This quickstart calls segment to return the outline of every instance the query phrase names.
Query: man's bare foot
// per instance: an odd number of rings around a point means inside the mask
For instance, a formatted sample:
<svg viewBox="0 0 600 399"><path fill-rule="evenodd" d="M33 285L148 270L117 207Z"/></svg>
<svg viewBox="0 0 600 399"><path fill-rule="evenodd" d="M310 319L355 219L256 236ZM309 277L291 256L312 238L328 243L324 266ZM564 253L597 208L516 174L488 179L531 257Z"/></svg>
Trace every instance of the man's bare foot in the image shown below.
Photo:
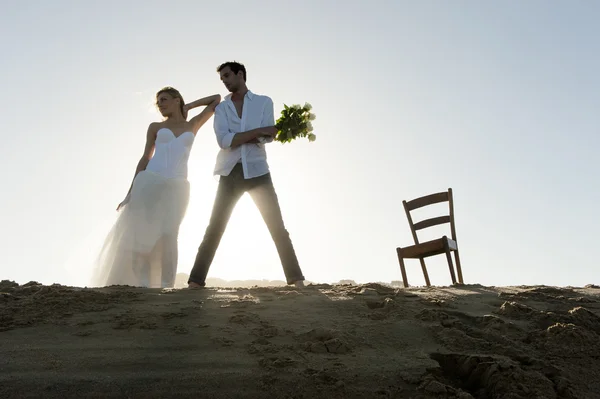
<svg viewBox="0 0 600 399"><path fill-rule="evenodd" d="M299 280L295 282L294 283L295 287L298 288L303 288L305 287L304 282L305 281Z"/></svg>
<svg viewBox="0 0 600 399"><path fill-rule="evenodd" d="M189 282L188 285L188 289L192 289L203 288L203 286L197 283L193 282Z"/></svg>

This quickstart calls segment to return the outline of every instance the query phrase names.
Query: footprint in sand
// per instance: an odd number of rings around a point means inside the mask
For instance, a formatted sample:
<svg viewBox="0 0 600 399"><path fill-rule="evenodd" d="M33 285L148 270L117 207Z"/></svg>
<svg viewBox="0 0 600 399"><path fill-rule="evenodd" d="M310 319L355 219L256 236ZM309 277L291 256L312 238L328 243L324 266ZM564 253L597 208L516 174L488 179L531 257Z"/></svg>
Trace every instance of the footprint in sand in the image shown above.
<svg viewBox="0 0 600 399"><path fill-rule="evenodd" d="M232 346L234 343L234 341L228 338L221 336L217 337L212 338L213 342L214 342L222 346L227 347Z"/></svg>
<svg viewBox="0 0 600 399"><path fill-rule="evenodd" d="M393 297L387 296L384 298L368 298L364 300L367 308L372 311L365 316L372 320L384 320L391 317L396 318L406 318L413 313L405 306L403 306L396 300L402 298L395 296Z"/></svg>
<svg viewBox="0 0 600 399"><path fill-rule="evenodd" d="M236 314L232 316L229 318L229 322L246 326L246 325L255 324L260 322L260 318L257 314L244 312L242 313Z"/></svg>
<svg viewBox="0 0 600 399"><path fill-rule="evenodd" d="M560 356L567 356L571 358L576 358L580 359L591 358L595 359L600 357L600 336L594 332L583 327L568 323L557 323L544 330L531 333L526 339L526 343L532 344L539 350L551 355Z"/></svg>
<svg viewBox="0 0 600 399"><path fill-rule="evenodd" d="M130 329L140 322L140 320L126 313L125 314L117 315L112 318L113 324L112 328L118 330Z"/></svg>
<svg viewBox="0 0 600 399"><path fill-rule="evenodd" d="M257 314L244 312L244 313L237 314L230 317L229 322L232 323L239 324L245 326L256 325L258 326L251 330L252 334L261 337L267 338L271 338L275 337L279 335L279 329L267 322L260 319L260 318Z"/></svg>
<svg viewBox="0 0 600 399"><path fill-rule="evenodd" d="M382 300L378 300L370 299L366 300L366 306L370 309L380 309L391 308L395 305L395 301L391 298L385 298Z"/></svg>
<svg viewBox="0 0 600 399"><path fill-rule="evenodd" d="M305 333L298 334L296 338L303 343L302 345L305 351L315 353L328 353L343 354L351 352L351 347L348 343L347 340L339 336L341 335L338 330L318 328Z"/></svg>
<svg viewBox="0 0 600 399"><path fill-rule="evenodd" d="M416 319L427 322L437 322L451 318L447 313L436 309L424 309L415 316Z"/></svg>
<svg viewBox="0 0 600 399"><path fill-rule="evenodd" d="M155 322L147 320L143 320L138 326L138 328L146 330L154 330L158 328L158 324Z"/></svg>
<svg viewBox="0 0 600 399"><path fill-rule="evenodd" d="M252 330L253 334L258 335L256 336L267 338L271 338L275 337L279 335L279 331L277 327L269 325L269 324L265 322L261 322L261 326Z"/></svg>
<svg viewBox="0 0 600 399"><path fill-rule="evenodd" d="M188 334L189 332L189 331L186 327L179 325L175 326L173 328L174 333L179 334Z"/></svg>
<svg viewBox="0 0 600 399"><path fill-rule="evenodd" d="M311 368L306 368L303 373L312 379L320 383L328 385L337 385L341 387L343 383L340 379L340 373L335 370L330 369L326 368L318 370Z"/></svg>
<svg viewBox="0 0 600 399"><path fill-rule="evenodd" d="M518 363L502 358L491 356L457 354L453 353L434 353L429 356L441 366L437 370L442 374L444 381L454 386L444 384L428 375L420 388L428 392L440 395L452 393L456 398L458 386L469 391L479 397L499 397L496 393L501 392L508 397L517 399L536 398L571 398L569 384L562 379L558 370L554 369L543 370L525 369ZM432 368L429 372L435 374L436 370ZM462 397L471 397L463 395L460 390Z"/></svg>
<svg viewBox="0 0 600 399"><path fill-rule="evenodd" d="M118 330L128 330L134 328L146 330L153 330L158 328L157 317L153 314L148 314L142 315L138 314L134 316L129 313L125 313L118 315L114 316L111 320L113 323L112 328Z"/></svg>
<svg viewBox="0 0 600 399"><path fill-rule="evenodd" d="M276 345L271 344L271 342L266 339L261 337L253 341L248 347L247 352L253 355L261 355L267 353L276 353L280 351L284 348Z"/></svg>
<svg viewBox="0 0 600 399"><path fill-rule="evenodd" d="M161 314L161 316L165 319L181 318L189 315L185 313L180 311L178 312L166 312Z"/></svg>
<svg viewBox="0 0 600 399"><path fill-rule="evenodd" d="M502 304L500 308L497 312L497 314L511 318L520 319L529 319L535 314L540 312L526 305L517 302L511 301L507 301Z"/></svg>
<svg viewBox="0 0 600 399"><path fill-rule="evenodd" d="M297 364L297 361L288 357L282 356L276 357L266 357L259 360L259 366L270 369L279 369L291 367Z"/></svg>

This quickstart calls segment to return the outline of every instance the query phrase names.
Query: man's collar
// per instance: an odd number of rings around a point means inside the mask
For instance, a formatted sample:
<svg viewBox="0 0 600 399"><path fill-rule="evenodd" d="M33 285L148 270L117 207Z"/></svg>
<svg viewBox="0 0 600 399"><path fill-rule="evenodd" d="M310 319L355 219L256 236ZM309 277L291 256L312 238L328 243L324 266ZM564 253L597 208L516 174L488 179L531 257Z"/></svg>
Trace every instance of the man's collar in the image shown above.
<svg viewBox="0 0 600 399"><path fill-rule="evenodd" d="M255 94L249 90L248 90L245 96L245 97L247 96L252 101L255 95ZM229 94L225 96L225 100L227 100L231 101L231 99L232 93L229 93Z"/></svg>

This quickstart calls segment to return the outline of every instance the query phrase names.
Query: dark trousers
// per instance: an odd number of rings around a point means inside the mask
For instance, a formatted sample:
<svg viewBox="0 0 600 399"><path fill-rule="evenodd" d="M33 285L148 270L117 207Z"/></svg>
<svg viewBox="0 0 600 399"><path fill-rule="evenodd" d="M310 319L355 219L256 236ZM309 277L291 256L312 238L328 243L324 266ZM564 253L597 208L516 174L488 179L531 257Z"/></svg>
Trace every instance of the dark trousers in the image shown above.
<svg viewBox="0 0 600 399"><path fill-rule="evenodd" d="M270 174L263 175L252 179L244 179L242 165L238 163L228 176L221 176L219 182L210 220L203 239L198 251L188 282L193 282L205 287L205 282L209 269L234 208L238 201L244 193L248 192L258 208L276 246L288 285L304 279L288 232L284 225L278 200L271 178Z"/></svg>

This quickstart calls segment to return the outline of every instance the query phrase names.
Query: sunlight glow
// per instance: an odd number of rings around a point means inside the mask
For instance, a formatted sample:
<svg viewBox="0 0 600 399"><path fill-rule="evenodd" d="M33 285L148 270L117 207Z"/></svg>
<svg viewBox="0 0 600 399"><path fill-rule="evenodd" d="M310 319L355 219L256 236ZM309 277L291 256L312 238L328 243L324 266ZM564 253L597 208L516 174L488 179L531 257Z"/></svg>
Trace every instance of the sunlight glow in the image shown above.
<svg viewBox="0 0 600 399"><path fill-rule="evenodd" d="M240 200L235 208L219 246L208 276L227 280L256 279L285 280L276 249L266 226L258 210L249 195L245 194ZM194 204L190 206L188 215L181 228L179 241L180 245L180 260L177 273L189 273L209 219L212 203L209 204ZM202 205L202 210L198 209Z"/></svg>

